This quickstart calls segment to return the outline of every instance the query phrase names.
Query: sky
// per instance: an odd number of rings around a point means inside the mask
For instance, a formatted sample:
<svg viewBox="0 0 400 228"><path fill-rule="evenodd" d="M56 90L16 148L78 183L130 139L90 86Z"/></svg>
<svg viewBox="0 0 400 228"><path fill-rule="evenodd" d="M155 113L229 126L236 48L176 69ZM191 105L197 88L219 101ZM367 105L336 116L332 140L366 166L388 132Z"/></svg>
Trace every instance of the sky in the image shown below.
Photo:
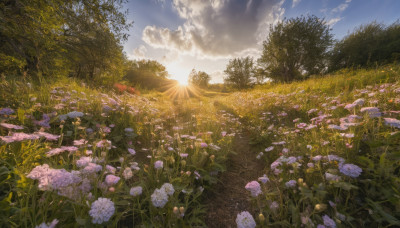
<svg viewBox="0 0 400 228"><path fill-rule="evenodd" d="M175 79L182 83L186 82L188 76L192 69L208 73L211 77L211 83L222 83L225 76L223 72L230 59L249 56L255 59L260 57L262 50L262 43L267 37L269 27L286 18L297 17L303 15L315 15L325 20L332 30L335 39L341 39L361 25L375 21L389 25L400 18L400 0L129 0L125 6L128 10L128 20L133 21L133 26L129 31L129 39L124 44L124 50L130 60L150 59L155 60L166 66L171 79Z"/></svg>

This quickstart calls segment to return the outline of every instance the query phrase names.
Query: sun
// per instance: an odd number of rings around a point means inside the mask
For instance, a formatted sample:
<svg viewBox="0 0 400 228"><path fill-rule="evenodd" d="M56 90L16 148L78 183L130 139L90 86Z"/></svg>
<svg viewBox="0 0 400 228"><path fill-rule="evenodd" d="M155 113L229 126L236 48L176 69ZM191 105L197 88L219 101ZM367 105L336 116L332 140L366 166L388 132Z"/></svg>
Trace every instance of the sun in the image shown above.
<svg viewBox="0 0 400 228"><path fill-rule="evenodd" d="M167 69L170 75L171 75L171 79L178 81L179 84L183 86L187 86L188 84L188 79L190 71L190 70L183 68L174 64L172 64L167 66Z"/></svg>

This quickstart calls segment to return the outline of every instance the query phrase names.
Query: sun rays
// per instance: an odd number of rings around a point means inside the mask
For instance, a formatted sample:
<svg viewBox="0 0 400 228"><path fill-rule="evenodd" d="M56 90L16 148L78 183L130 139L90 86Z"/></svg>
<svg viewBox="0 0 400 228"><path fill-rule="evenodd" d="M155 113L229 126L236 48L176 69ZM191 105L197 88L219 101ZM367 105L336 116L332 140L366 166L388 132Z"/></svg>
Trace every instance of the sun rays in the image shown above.
<svg viewBox="0 0 400 228"><path fill-rule="evenodd" d="M193 86L180 83L181 82L179 82L169 85L169 88L163 93L165 94L172 99L186 99L190 97L196 97L200 95L199 91Z"/></svg>

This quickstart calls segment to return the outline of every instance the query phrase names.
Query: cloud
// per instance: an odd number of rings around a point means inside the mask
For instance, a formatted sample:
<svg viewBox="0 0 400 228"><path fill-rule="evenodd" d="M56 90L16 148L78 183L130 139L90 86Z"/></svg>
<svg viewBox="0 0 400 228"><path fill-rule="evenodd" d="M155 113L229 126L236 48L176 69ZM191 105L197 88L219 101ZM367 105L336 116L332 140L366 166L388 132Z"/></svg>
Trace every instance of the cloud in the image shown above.
<svg viewBox="0 0 400 228"><path fill-rule="evenodd" d="M301 0L293 0L292 4L292 8L296 7L299 3Z"/></svg>
<svg viewBox="0 0 400 228"><path fill-rule="evenodd" d="M214 72L213 72L209 74L211 78L210 83L222 83L224 82L224 78L226 77L225 73L222 71L216 71Z"/></svg>
<svg viewBox="0 0 400 228"><path fill-rule="evenodd" d="M138 59L142 59L146 58L147 49L144 45L140 45L139 47L134 49L132 54L128 54L128 59L133 59L131 60Z"/></svg>
<svg viewBox="0 0 400 228"><path fill-rule="evenodd" d="M336 24L338 22L344 18L341 17L336 17L338 18L333 18L328 21L327 24L327 25L332 26Z"/></svg>
<svg viewBox="0 0 400 228"><path fill-rule="evenodd" d="M349 5L352 0L346 0L345 3L340 4L339 6L331 10L333 11L330 12L334 13L338 13L342 12L347 9Z"/></svg>
<svg viewBox="0 0 400 228"><path fill-rule="evenodd" d="M203 58L228 58L253 49L259 49L258 46L266 37L270 23L275 23L283 17L284 9L281 7L284 1L272 0L216 0L212 1L196 0L173 0L173 6L179 16L185 20L184 24L173 30L169 28L163 28L155 26L148 26L143 30L142 39L149 45L153 47L176 51L183 54L187 54Z"/></svg>

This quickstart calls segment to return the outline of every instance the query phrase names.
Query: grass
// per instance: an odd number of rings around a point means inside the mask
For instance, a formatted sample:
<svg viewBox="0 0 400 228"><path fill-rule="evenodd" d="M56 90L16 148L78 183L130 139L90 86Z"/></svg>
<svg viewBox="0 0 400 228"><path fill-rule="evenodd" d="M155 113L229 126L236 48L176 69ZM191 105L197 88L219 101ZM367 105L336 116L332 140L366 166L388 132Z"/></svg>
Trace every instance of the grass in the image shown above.
<svg viewBox="0 0 400 228"><path fill-rule="evenodd" d="M164 93L146 91L143 95L119 94L105 88L89 87L81 82L63 78L39 84L23 81L2 80L0 84L0 108L11 108L14 112L0 111L1 122L18 126L2 125L0 129L2 140L0 147L0 227L31 227L57 220L60 227L89 227L98 226L121 227L144 226L161 227L207 226L207 200L218 182L222 172L231 172L226 165L230 156L241 156L233 153L234 134L244 134L251 139L249 146L249 160L265 164L261 171L268 179L248 179L260 183L252 196L248 190L252 215L258 227L314 227L320 224L331 228L333 223L338 227L384 227L400 225L399 192L400 136L397 125L388 125L388 118L399 119L400 102L399 65L391 65L372 70L343 71L333 75L287 84L271 84L260 86L248 91L229 93L220 93L201 90L196 98L172 99ZM112 201L110 219L103 215L104 221L95 221L93 208L99 198L106 198ZM73 145L71 150L48 156L49 150ZM363 107L378 107L380 116L370 115ZM142 187L141 195L129 194L133 187ZM363 99L353 110L345 107L358 99ZM167 182L172 184L174 191L168 195L164 186ZM55 140L40 136L38 132L51 133ZM48 164L50 170L31 173ZM22 140L18 132L25 132L28 139Z"/></svg>

